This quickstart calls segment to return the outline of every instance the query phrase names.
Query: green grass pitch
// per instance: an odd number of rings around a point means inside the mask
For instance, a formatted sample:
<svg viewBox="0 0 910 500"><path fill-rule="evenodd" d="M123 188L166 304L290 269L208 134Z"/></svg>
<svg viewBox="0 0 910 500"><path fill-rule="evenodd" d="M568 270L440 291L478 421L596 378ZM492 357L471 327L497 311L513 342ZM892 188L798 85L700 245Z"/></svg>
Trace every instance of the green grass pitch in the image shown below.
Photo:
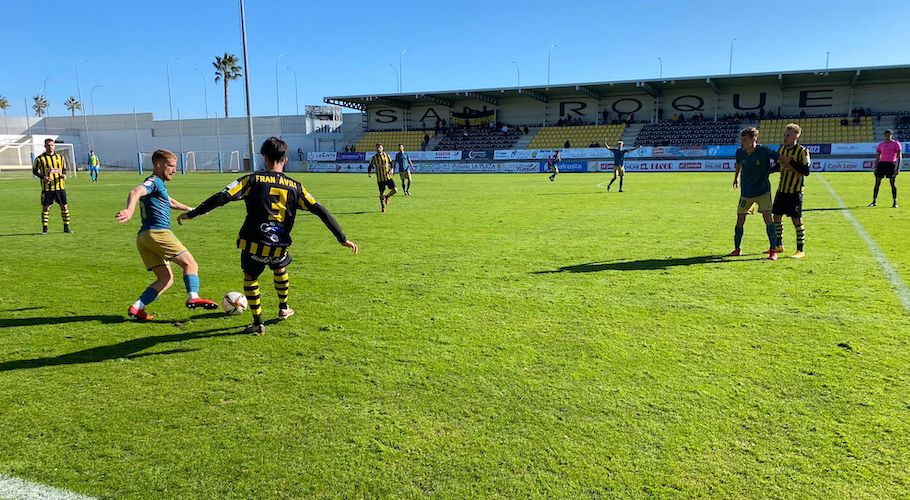
<svg viewBox="0 0 910 500"><path fill-rule="evenodd" d="M113 219L139 175L103 173L99 184L90 184L87 174L68 181L74 235L63 234L58 207L51 210L49 236L40 236L39 184L23 175L0 175L0 473L104 498L495 497L627 497L662 496L873 498L906 496L910 483L910 319L874 257L818 177L827 179L906 282L910 284L910 210L890 208L890 191L883 186L879 208L867 209L873 178L863 174L812 174L806 184L807 259L793 260L794 227L785 219L785 253L777 263L762 259L768 242L759 216L746 221L743 257L730 258L737 197L730 174L628 174L624 193L605 191L605 174L564 174L551 184L544 175L415 175L412 197L395 196L386 215L379 213L375 177L295 173L362 249L356 257L338 244L317 218L301 213L294 234L290 303L298 314L256 338L238 333L251 317L185 310L181 280L149 307L157 321L142 325L125 320L125 311L153 278L142 266L133 241L139 220L121 226ZM243 289L235 238L245 209L236 202L174 229L199 262L203 295L219 301L225 292ZM177 175L168 188L173 197L193 206L231 181L235 175ZM278 307L270 275L260 278L266 320L274 318Z"/></svg>

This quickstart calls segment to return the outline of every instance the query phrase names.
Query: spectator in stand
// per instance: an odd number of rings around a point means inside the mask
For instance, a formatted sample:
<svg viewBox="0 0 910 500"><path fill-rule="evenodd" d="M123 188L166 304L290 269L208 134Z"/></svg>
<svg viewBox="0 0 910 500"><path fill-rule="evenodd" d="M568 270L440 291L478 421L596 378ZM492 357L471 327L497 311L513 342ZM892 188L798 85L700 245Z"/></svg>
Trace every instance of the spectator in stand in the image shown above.
<svg viewBox="0 0 910 500"><path fill-rule="evenodd" d="M889 129L884 132L885 140L878 145L875 172L875 183L872 203L868 207L875 207L881 181L881 179L885 177L889 178L892 192L893 202L892 208L898 208L897 197L896 178L899 173L900 166L902 161L902 146L900 142L893 140L893 131Z"/></svg>
<svg viewBox="0 0 910 500"><path fill-rule="evenodd" d="M350 152L356 152L355 145L351 145L350 148Z"/></svg>
<svg viewBox="0 0 910 500"><path fill-rule="evenodd" d="M679 114L675 113L671 116L671 121L674 125L675 124L679 122Z"/></svg>
<svg viewBox="0 0 910 500"><path fill-rule="evenodd" d="M759 113L759 119L763 119L762 120L766 118L766 113L763 107L761 107Z"/></svg>
<svg viewBox="0 0 910 500"><path fill-rule="evenodd" d="M564 144L564 148L566 149L570 149L571 148L571 144L569 140L566 140Z"/></svg>
<svg viewBox="0 0 910 500"><path fill-rule="evenodd" d="M849 123L846 117L845 117L840 121L840 125L843 126L848 126L849 124Z"/></svg>
<svg viewBox="0 0 910 500"><path fill-rule="evenodd" d="M525 125L523 129L523 132L526 136L529 132L529 130L527 125Z"/></svg>
<svg viewBox="0 0 910 500"><path fill-rule="evenodd" d="M438 133L441 129L442 123L439 117L437 117L435 121L434 127L434 131L438 134Z"/></svg>
<svg viewBox="0 0 910 500"><path fill-rule="evenodd" d="M602 113L603 121L604 124L607 124L609 120L608 119L609 115L609 111L605 109Z"/></svg>
<svg viewBox="0 0 910 500"><path fill-rule="evenodd" d="M659 108L657 112L658 120L659 121L663 121L664 116L664 112L662 108Z"/></svg>
<svg viewBox="0 0 910 500"><path fill-rule="evenodd" d="M801 110L799 114L799 116L801 119L805 119L807 115L805 111L806 110Z"/></svg>
<svg viewBox="0 0 910 500"><path fill-rule="evenodd" d="M854 126L858 126L861 125L861 119L859 115L857 115L853 117L853 122L852 122Z"/></svg>
<svg viewBox="0 0 910 500"><path fill-rule="evenodd" d="M508 134L509 130L509 129L508 125L504 124L503 125L500 131L504 134Z"/></svg>
<svg viewBox="0 0 910 500"><path fill-rule="evenodd" d="M423 140L425 144L428 144L430 140L428 133L425 133L423 137Z"/></svg>

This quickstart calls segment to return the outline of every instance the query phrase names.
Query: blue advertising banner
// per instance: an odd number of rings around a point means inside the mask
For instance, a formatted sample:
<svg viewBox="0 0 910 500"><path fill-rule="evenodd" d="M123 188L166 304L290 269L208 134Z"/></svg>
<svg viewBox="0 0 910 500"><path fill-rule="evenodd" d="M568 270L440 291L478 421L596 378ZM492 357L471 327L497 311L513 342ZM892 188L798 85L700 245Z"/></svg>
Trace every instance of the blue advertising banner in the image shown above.
<svg viewBox="0 0 910 500"><path fill-rule="evenodd" d="M340 152L336 154L336 161L365 161L365 152L356 152L350 153Z"/></svg>
<svg viewBox="0 0 910 500"><path fill-rule="evenodd" d="M587 172L588 162L584 161L560 161L557 166L560 172ZM547 161L542 161L544 162L539 162L540 166L540 172L547 172Z"/></svg>

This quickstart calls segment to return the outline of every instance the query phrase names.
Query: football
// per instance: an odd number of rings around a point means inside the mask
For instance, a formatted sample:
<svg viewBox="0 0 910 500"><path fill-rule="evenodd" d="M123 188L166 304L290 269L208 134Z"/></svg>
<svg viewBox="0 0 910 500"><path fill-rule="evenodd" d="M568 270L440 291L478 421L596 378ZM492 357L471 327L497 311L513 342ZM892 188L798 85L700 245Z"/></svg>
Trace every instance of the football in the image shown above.
<svg viewBox="0 0 910 500"><path fill-rule="evenodd" d="M239 314L247 310L248 304L246 297L240 292L233 291L225 294L222 303L223 310L228 314Z"/></svg>

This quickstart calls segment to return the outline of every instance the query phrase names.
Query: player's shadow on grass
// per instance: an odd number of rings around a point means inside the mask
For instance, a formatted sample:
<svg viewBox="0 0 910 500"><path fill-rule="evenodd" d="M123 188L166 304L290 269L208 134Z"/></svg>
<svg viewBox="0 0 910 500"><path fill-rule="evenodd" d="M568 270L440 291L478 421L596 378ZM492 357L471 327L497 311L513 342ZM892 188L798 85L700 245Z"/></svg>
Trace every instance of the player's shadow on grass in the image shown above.
<svg viewBox="0 0 910 500"><path fill-rule="evenodd" d="M716 264L732 262L740 262L746 260L764 260L766 257L745 258L733 258L720 255L706 255L693 257L658 259L645 259L626 261L595 262L565 266L555 270L537 271L532 274L546 274L567 272L572 273L585 273L607 271L633 271L662 270L674 267L707 264Z"/></svg>
<svg viewBox="0 0 910 500"><path fill-rule="evenodd" d="M110 315L77 315L75 316L45 317L11 318L4 318L0 319L0 328L5 328L44 325L51 325L82 322L99 322L105 324L113 324L122 323L128 321L124 316Z"/></svg>
<svg viewBox="0 0 910 500"><path fill-rule="evenodd" d="M804 209L801 211L806 212L831 211L842 211L849 210L849 208L845 207L844 208L838 207L826 207L824 208L816 208ZM862 207L854 207L857 208L864 208Z"/></svg>
<svg viewBox="0 0 910 500"><path fill-rule="evenodd" d="M0 238L5 237L10 237L31 236L38 236L43 234L39 232L33 232L31 233L22 233L4 234L0 234Z"/></svg>
<svg viewBox="0 0 910 500"><path fill-rule="evenodd" d="M0 372L63 365L93 363L109 360L120 359L135 359L148 356L173 354L196 351L200 349L180 348L157 352L147 353L140 352L160 344L242 334L237 328L228 328L223 328L174 334L151 336L123 341L115 344L90 348L75 352L52 357L47 357L0 362Z"/></svg>

